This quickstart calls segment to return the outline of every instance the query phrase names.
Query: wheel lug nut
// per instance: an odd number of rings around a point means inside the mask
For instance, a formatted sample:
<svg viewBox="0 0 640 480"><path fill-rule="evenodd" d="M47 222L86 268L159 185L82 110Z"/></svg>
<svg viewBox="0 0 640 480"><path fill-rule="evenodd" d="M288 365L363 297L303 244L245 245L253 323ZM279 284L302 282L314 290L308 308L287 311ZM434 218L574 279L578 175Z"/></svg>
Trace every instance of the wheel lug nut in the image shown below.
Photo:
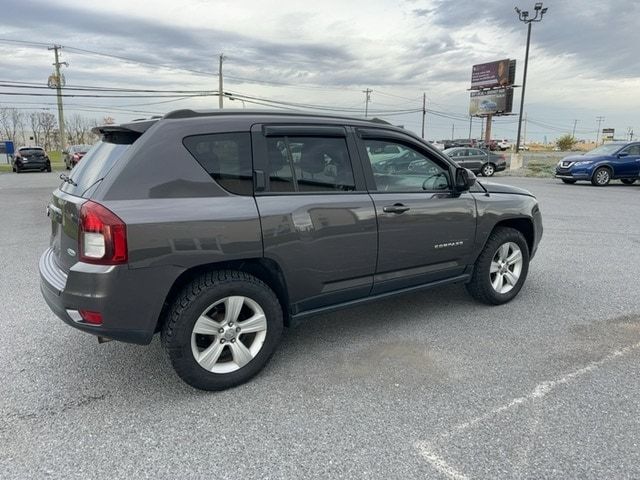
<svg viewBox="0 0 640 480"><path fill-rule="evenodd" d="M238 326L236 329L236 332L240 332L241 330L240 326L239 328Z"/></svg>
<svg viewBox="0 0 640 480"><path fill-rule="evenodd" d="M228 326L231 327L233 326L233 322L229 322Z"/></svg>
<svg viewBox="0 0 640 480"><path fill-rule="evenodd" d="M224 334L224 329L222 328L221 328L217 331L222 334L223 332Z"/></svg>
<svg viewBox="0 0 640 480"><path fill-rule="evenodd" d="M231 343L235 343L235 338L233 338L229 341L231 341Z"/></svg>
<svg viewBox="0 0 640 480"><path fill-rule="evenodd" d="M225 342L225 339L221 339L220 342L222 344L226 343Z"/></svg>

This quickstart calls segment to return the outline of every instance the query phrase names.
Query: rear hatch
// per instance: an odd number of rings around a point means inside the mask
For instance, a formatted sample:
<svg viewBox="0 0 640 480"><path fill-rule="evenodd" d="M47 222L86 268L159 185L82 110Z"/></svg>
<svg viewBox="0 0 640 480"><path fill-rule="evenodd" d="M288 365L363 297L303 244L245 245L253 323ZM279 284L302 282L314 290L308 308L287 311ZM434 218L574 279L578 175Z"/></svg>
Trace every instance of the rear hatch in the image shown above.
<svg viewBox="0 0 640 480"><path fill-rule="evenodd" d="M19 153L22 158L23 162L27 163L30 162L37 162L41 163L46 162L46 156L44 151L41 149L32 148L34 149L21 149Z"/></svg>
<svg viewBox="0 0 640 480"><path fill-rule="evenodd" d="M102 180L106 177L115 164L119 161L131 146L153 122L149 122L143 129L143 121L138 123L118 126L97 127L94 131L102 135L102 140L92 147L79 164L74 168L69 176L61 175L62 182L59 188L54 191L51 202L48 207L48 214L51 220L51 230L50 245L54 259L59 268L66 272L79 260L79 250L78 246L80 211L83 204L90 199Z"/></svg>

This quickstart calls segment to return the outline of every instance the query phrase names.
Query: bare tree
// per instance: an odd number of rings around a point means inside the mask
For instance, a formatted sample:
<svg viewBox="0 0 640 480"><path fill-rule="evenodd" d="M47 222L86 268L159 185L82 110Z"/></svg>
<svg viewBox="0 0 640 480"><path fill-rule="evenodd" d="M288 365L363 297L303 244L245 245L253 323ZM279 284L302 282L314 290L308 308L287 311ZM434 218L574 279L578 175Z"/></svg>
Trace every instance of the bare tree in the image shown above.
<svg viewBox="0 0 640 480"><path fill-rule="evenodd" d="M42 128L40 123L39 112L31 112L29 115L29 122L34 141L35 145L40 145L42 142Z"/></svg>
<svg viewBox="0 0 640 480"><path fill-rule="evenodd" d="M93 124L91 120L78 114L73 114L66 123L66 130L71 144L86 144L93 140L93 135L91 131Z"/></svg>
<svg viewBox="0 0 640 480"><path fill-rule="evenodd" d="M15 108L5 107L0 107L0 125L2 136L18 144L21 139L19 135L24 134L24 116L20 111Z"/></svg>
<svg viewBox="0 0 640 480"><path fill-rule="evenodd" d="M47 151L51 150L56 143L59 143L59 135L57 121L54 114L47 112L37 112L38 120L41 131L41 137L42 147Z"/></svg>

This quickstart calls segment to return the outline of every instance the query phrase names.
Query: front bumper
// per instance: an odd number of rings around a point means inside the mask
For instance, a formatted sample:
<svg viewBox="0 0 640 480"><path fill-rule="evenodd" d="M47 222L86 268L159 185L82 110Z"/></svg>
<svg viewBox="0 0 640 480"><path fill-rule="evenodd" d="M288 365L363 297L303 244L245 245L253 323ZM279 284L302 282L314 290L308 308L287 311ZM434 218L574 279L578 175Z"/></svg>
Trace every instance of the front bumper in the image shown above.
<svg viewBox="0 0 640 480"><path fill-rule="evenodd" d="M145 268L130 270L127 265L111 266L92 265L81 262L76 263L67 274L56 264L54 251L47 249L40 258L39 267L41 292L46 302L53 312L68 325L91 334L130 343L149 344L156 330L162 307L173 281L179 273L164 267ZM103 320L101 325L86 324L77 314L78 310L101 312Z"/></svg>

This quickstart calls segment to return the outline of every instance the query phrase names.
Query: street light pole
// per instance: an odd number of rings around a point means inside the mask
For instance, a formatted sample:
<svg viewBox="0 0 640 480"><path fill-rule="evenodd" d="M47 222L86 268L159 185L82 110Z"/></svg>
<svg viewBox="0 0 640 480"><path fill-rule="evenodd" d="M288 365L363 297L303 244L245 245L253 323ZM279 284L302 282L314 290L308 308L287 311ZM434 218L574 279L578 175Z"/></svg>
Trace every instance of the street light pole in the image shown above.
<svg viewBox="0 0 640 480"><path fill-rule="evenodd" d="M524 68L522 89L520 103L518 126L518 129L515 152L518 153L520 148L521 131L526 84L528 65L529 50L530 46L531 28L533 22L540 22L549 8L543 8L543 2L537 2L534 7L535 15L534 17L530 17L528 11L522 11L516 6L515 10L518 15L519 20L527 24L527 37Z"/></svg>

